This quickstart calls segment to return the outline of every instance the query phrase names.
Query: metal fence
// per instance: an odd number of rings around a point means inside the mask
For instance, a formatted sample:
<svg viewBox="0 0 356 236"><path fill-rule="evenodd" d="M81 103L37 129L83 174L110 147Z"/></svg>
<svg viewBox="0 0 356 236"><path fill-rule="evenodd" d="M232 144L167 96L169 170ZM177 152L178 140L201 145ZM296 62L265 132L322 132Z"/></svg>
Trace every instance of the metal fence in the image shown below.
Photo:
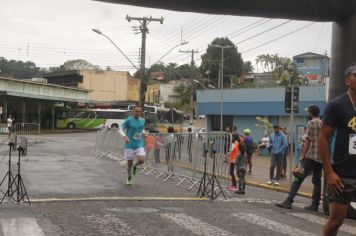
<svg viewBox="0 0 356 236"><path fill-rule="evenodd" d="M41 129L40 130L40 125L37 123L16 123L13 127L13 132L19 135L40 135Z"/></svg>
<svg viewBox="0 0 356 236"><path fill-rule="evenodd" d="M146 161L139 173L145 175L154 175L156 179L161 179L164 183L170 179L177 180L176 186L183 186L190 190L194 188L199 188L204 172L209 176L214 176L220 184L225 187L228 185L230 179L229 174L229 149L231 142L231 134L223 132L212 132L204 134L188 133L164 134L147 134L145 139ZM124 160L123 156L124 150L124 143L123 139L117 130L106 130L97 132L95 144L95 151L91 154L99 158L107 158L115 160ZM219 185L215 185L214 191L219 191ZM229 195L227 191L223 190Z"/></svg>

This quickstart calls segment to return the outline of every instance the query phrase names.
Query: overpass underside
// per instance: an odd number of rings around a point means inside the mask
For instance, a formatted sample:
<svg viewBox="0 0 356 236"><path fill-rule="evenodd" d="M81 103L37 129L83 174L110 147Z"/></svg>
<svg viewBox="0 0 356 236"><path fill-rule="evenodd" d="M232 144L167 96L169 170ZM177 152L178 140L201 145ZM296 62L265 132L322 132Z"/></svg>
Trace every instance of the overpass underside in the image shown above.
<svg viewBox="0 0 356 236"><path fill-rule="evenodd" d="M131 5L179 11L185 11L212 14L218 14L261 17L278 18L284 18L300 20L319 21L333 22L332 39L331 66L331 77L329 90L331 98L345 91L344 76L344 71L348 64L356 61L356 0L260 0L222 0L218 1L204 0L110 0L95 0L97 1Z"/></svg>

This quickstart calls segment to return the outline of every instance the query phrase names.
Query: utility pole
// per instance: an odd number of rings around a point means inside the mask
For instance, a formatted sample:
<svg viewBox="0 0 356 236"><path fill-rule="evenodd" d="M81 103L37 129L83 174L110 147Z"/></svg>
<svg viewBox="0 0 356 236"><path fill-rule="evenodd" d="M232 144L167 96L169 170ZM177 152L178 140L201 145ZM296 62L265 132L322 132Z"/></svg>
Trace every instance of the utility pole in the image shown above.
<svg viewBox="0 0 356 236"><path fill-rule="evenodd" d="M230 45L226 46L216 45L212 45L212 47L221 48L221 68L219 72L220 78L219 83L220 81L220 90L221 94L220 99L220 131L224 131L223 128L223 98L223 79L224 75L223 71L224 67L224 49L232 48L234 47Z"/></svg>
<svg viewBox="0 0 356 236"><path fill-rule="evenodd" d="M194 97L193 91L194 93L193 88L194 84L193 81L195 76L192 75L192 77L190 83L191 91L190 102L190 125L193 125L194 107L194 102L193 95ZM179 50L180 53L191 53L191 67L193 68L194 64L195 66L194 58L194 54L200 52L197 50L193 50L193 49L191 50Z"/></svg>
<svg viewBox="0 0 356 236"><path fill-rule="evenodd" d="M141 33L142 37L141 46L141 50L140 57L141 55L140 64L140 89L139 100L139 104L142 108L144 111L145 96L147 89L148 76L146 72L145 64L146 54L146 41L147 35L149 32L147 25L152 21L156 21L161 23L162 25L163 23L163 17L159 18L145 17L131 17L127 15L126 18L127 22L131 22L131 20L139 21L141 25L140 25L139 29Z"/></svg>

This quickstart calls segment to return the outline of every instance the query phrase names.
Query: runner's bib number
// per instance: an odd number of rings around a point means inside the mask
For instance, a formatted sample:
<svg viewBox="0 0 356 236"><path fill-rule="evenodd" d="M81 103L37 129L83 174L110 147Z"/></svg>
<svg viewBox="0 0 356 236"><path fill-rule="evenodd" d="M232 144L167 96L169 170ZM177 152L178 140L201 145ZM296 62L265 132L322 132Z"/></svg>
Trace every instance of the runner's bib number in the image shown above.
<svg viewBox="0 0 356 236"><path fill-rule="evenodd" d="M356 154L356 134L350 134L349 143L349 154L354 155Z"/></svg>
<svg viewBox="0 0 356 236"><path fill-rule="evenodd" d="M133 139L134 138L136 140L140 140L142 136L142 133L134 133Z"/></svg>

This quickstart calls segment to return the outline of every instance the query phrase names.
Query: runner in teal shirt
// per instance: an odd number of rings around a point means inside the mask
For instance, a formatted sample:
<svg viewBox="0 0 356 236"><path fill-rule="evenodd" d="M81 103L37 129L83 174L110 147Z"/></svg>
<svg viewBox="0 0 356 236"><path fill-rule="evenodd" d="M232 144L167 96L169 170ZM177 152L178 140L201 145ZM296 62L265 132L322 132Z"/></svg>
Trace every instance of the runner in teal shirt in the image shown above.
<svg viewBox="0 0 356 236"><path fill-rule="evenodd" d="M135 106L133 110L133 116L130 116L122 125L122 129L120 129L120 133L124 136L125 144L125 159L129 162L127 163L128 169L128 175L127 184L132 186L132 175L136 175L136 171L138 166L144 163L145 153L143 136L144 134L145 120L141 116L142 111L140 106ZM137 159L137 162L133 166L133 161Z"/></svg>
<svg viewBox="0 0 356 236"><path fill-rule="evenodd" d="M132 149L143 148L144 146L143 136L143 132L145 125L145 119L139 117L137 120L134 116L130 116L122 125L123 130L125 130L126 134L129 139L129 143L125 143L125 149Z"/></svg>

